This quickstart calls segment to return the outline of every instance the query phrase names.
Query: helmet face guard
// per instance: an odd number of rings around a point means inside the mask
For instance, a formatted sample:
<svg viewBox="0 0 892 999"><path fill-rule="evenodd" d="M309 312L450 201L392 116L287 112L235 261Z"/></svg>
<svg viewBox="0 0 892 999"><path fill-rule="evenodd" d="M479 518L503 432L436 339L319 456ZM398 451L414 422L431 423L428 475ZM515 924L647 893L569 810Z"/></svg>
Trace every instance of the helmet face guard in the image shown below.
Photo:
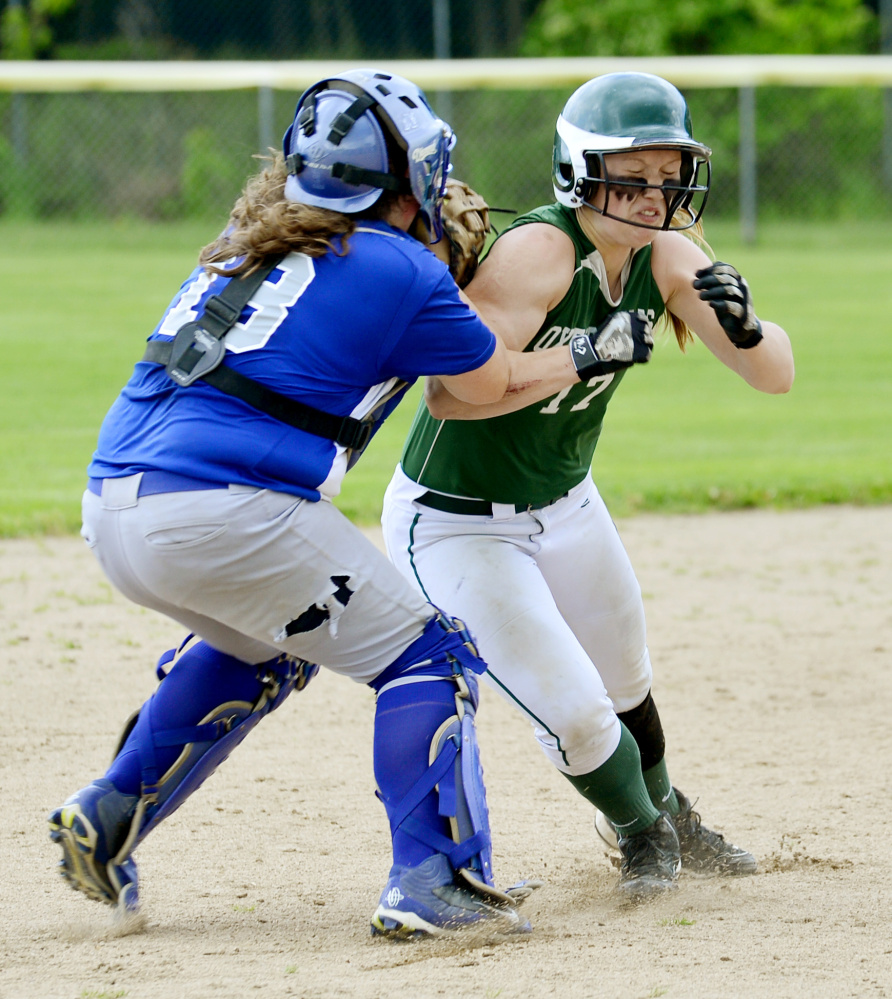
<svg viewBox="0 0 892 999"><path fill-rule="evenodd" d="M450 169L450 155L455 143L455 137L449 126L437 119L438 125L429 131L429 141L422 140L409 151L408 157L410 189L419 204L419 213L432 236L433 243L443 236L441 210Z"/></svg>
<svg viewBox="0 0 892 999"><path fill-rule="evenodd" d="M450 154L456 140L451 128L434 114L421 90L405 78L371 70L355 70L318 82L300 97L293 122L283 137L283 149L289 174L285 195L291 199L347 213L362 211L379 199L384 189L413 195L419 203L419 213L436 241L442 236L441 205L450 168ZM409 176L394 176L388 156L384 135L406 154Z"/></svg>
<svg viewBox="0 0 892 999"><path fill-rule="evenodd" d="M556 200L568 207L586 206L603 216L642 228L675 231L691 228L698 222L705 208L711 181L710 149L693 139L687 106L679 91L666 81L648 74L619 73L597 78L582 86L571 97L558 120L554 144L553 183ZM611 179L607 158L611 153L632 152L647 149L673 150L681 153L682 163L679 181L656 185ZM666 202L666 217L659 226L635 222L611 212L611 195L615 204L651 189L661 190ZM600 188L604 193L604 203L599 207L592 203ZM701 170L705 167L706 176L701 183Z"/></svg>

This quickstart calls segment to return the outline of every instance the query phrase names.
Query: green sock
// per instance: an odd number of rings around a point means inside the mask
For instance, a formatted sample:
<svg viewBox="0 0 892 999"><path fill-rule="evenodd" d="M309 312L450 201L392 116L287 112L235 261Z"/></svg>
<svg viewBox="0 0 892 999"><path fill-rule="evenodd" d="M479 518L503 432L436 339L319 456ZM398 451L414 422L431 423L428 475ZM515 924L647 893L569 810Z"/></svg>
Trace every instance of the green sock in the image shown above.
<svg viewBox="0 0 892 999"><path fill-rule="evenodd" d="M656 808L662 811L668 811L670 815L678 815L680 807L673 787L670 780L664 757L659 763L643 772L643 778L651 800Z"/></svg>
<svg viewBox="0 0 892 999"><path fill-rule="evenodd" d="M616 751L604 764L588 774L577 776L564 775L584 797L602 811L621 833L630 834L641 832L653 824L659 818L658 809L654 807L643 778L640 765L640 753L633 737L626 727L622 725L621 739Z"/></svg>

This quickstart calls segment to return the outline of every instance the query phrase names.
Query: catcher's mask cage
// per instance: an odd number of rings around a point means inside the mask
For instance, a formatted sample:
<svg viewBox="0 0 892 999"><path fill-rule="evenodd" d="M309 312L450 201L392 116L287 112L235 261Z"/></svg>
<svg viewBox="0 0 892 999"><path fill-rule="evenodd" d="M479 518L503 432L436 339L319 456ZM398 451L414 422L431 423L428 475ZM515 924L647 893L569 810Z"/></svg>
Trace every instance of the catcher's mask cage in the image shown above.
<svg viewBox="0 0 892 999"><path fill-rule="evenodd" d="M347 213L361 212L376 202L384 190L413 194L419 204L419 213L436 241L442 237L440 209L450 168L450 154L456 140L450 126L435 115L422 91L405 78L373 70L353 70L321 81L308 89L298 101L294 121L282 138L288 174L284 195L291 200ZM388 153L388 139L404 152L408 163L408 177L394 174Z"/></svg>
<svg viewBox="0 0 892 999"><path fill-rule="evenodd" d="M694 227L703 214L711 182L711 149L693 138L689 110L680 92L666 80L648 73L612 73L593 79L582 86L570 97L557 121L553 160L553 186L557 202L572 208L586 206L603 216L642 228L677 231ZM632 152L643 149L661 149L677 151L681 154L680 178L658 185L639 181L611 180L606 157L611 153ZM645 190L660 190L666 201L666 217L660 225L635 222L610 212L610 194L633 198ZM604 192L604 202L601 208L591 202L600 186ZM700 182L700 172L705 167L705 183Z"/></svg>

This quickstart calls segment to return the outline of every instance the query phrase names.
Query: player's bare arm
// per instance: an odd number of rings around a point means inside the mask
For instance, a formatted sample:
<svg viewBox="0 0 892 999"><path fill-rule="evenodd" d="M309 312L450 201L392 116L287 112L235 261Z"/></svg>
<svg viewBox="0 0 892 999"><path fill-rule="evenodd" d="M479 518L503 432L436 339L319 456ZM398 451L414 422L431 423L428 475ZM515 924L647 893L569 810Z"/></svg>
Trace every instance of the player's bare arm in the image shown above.
<svg viewBox="0 0 892 999"><path fill-rule="evenodd" d="M436 419L477 419L503 415L555 394L578 380L568 346L562 346L539 352L523 353L524 348L541 326L548 312L566 293L572 280L575 264L573 245L567 236L553 226L533 223L507 233L498 240L465 292L472 305L500 342L507 358L509 374L502 396L483 405L468 397L465 382L479 373L427 379L424 399Z"/></svg>
<svg viewBox="0 0 892 999"><path fill-rule="evenodd" d="M794 376L794 365L790 341L784 330L774 323L760 319L762 339L752 347L741 349L732 342L720 323L714 308L700 297L700 292L694 286L696 272L710 267L711 262L704 251L689 239L677 232L661 232L653 241L652 271L668 308L685 322L719 360L759 391L775 394L789 392Z"/></svg>

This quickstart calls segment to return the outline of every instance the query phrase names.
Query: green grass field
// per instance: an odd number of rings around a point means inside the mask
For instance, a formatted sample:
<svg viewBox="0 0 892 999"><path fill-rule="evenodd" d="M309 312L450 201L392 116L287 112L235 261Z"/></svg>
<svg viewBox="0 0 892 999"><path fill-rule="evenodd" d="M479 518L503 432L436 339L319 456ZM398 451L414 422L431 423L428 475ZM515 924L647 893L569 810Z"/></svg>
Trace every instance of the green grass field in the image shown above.
<svg viewBox="0 0 892 999"><path fill-rule="evenodd" d="M734 227L714 225L706 231L718 258L732 261L749 280L759 313L784 325L794 342L797 380L790 395L775 397L754 392L698 345L682 355L667 336L659 342L652 363L627 377L611 406L595 460L595 479L616 516L642 510L678 512L757 505L798 506L829 502L884 503L892 501L892 244L887 225L774 225L762 227L757 247L741 246ZM85 472L101 420L143 350L143 342L195 260L198 248L215 233L215 225L81 224L30 224L0 222L0 301L2 305L0 395L0 536L76 531ZM381 432L346 482L339 506L358 523L373 523L419 396L417 387Z"/></svg>

